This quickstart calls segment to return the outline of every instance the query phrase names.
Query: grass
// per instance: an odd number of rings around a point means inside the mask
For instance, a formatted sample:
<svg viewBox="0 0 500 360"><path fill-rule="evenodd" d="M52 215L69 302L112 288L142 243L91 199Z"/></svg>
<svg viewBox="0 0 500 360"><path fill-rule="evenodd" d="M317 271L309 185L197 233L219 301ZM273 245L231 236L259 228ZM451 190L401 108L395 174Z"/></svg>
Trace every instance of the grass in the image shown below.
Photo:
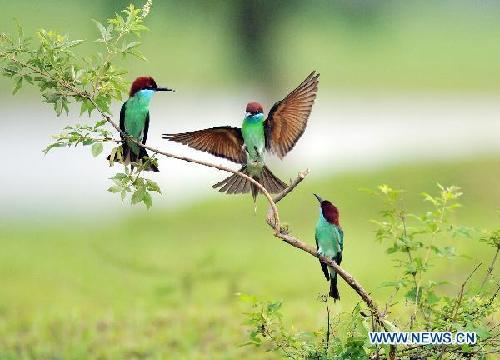
<svg viewBox="0 0 500 360"><path fill-rule="evenodd" d="M263 222L265 203L261 200L255 216L250 198L221 196L214 200L200 203L179 211L155 209L149 212L143 211L110 214L106 219L58 219L48 223L26 222L1 226L0 279L0 359L149 359L180 358L199 359L274 358L272 354L239 345L245 341L243 306L234 294L238 292L253 294L266 299L284 299L286 319L298 329L313 330L323 325L323 306L316 299L318 294L328 291L317 260L277 241ZM401 166L383 170L334 176L317 181L312 175L288 198L280 204L282 219L288 222L293 233L312 244L317 211L313 191L335 202L341 208L341 219L346 235L343 265L382 303L385 293L379 286L382 281L391 279L392 265L384 251L385 246L376 243L369 219L376 218L381 204L360 189L387 183L407 190L407 206L415 210L423 210L420 191L435 192L435 183L462 185L464 192L464 208L454 217L458 223L481 227L498 227L500 221L495 211L499 209L500 189L497 183L500 173L497 159ZM436 271L446 273L446 279L460 281L464 271L482 259L489 259L489 248L468 240L458 248L469 257L438 267ZM353 293L341 282L342 303L334 309L348 311L357 300Z"/></svg>

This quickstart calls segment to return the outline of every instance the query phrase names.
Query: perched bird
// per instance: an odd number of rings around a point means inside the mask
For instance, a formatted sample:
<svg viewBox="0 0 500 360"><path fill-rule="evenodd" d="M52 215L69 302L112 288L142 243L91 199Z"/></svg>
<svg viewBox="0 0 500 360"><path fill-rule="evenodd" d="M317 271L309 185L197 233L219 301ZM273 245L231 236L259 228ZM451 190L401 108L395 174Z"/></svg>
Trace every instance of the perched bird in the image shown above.
<svg viewBox="0 0 500 360"><path fill-rule="evenodd" d="M150 120L149 109L150 102L154 93L158 91L176 91L165 87L158 87L156 83L152 77L138 77L133 82L129 94L129 98L123 103L120 113L120 129L129 136L142 144L146 144L149 125ZM147 151L122 135L122 157L121 162L126 165L141 160L145 161L148 157ZM159 171L155 164L150 163L145 170L157 172ZM110 161L111 155L107 157Z"/></svg>
<svg viewBox="0 0 500 360"><path fill-rule="evenodd" d="M216 156L224 158L243 165L240 171L248 175L264 186L265 189L271 193L278 193L286 188L286 184L278 178L266 167L263 156L266 150L274 153L281 159L292 149L305 130L317 92L319 74L313 71L302 83L282 100L275 103L265 119L262 105L256 102L251 102L247 104L245 117L241 128L225 126L175 134L163 134L163 138L186 145L198 150L204 151ZM255 203L259 190L257 186L246 179L235 174L212 186L222 192L230 194L245 193L251 192Z"/></svg>
<svg viewBox="0 0 500 360"><path fill-rule="evenodd" d="M315 236L318 254L333 260L339 265L341 264L343 247L343 232L339 223L339 210L330 201L324 200L319 196L314 194L317 199L320 203L320 213L318 221L316 225ZM330 281L330 288L329 295L335 300L341 300L337 286L337 274L334 269L328 266L320 261L321 267L326 279Z"/></svg>

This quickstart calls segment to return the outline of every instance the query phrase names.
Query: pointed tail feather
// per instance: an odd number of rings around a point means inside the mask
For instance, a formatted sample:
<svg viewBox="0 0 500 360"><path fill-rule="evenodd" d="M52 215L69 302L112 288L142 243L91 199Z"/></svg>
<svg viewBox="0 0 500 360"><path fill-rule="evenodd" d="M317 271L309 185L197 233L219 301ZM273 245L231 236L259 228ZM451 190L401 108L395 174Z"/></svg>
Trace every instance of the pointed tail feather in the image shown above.
<svg viewBox="0 0 500 360"><path fill-rule="evenodd" d="M337 275L335 272L332 277L331 275L330 278L330 289L329 296L331 296L334 300L335 301L340 300L340 296L337 285Z"/></svg>
<svg viewBox="0 0 500 360"><path fill-rule="evenodd" d="M233 174L227 178L213 185L213 188L219 188L219 192L224 192L228 194L238 194L251 192L255 203L259 190L259 188L249 180L236 174ZM253 176L253 178L261 184L269 193L278 193L284 190L288 186L273 174L265 165L260 176ZM248 175L247 166L243 166L239 171Z"/></svg>
<svg viewBox="0 0 500 360"><path fill-rule="evenodd" d="M122 160L119 162L125 165L142 160L144 164L144 162L148 162L148 166L143 170L148 171L159 172L158 167L153 163L149 161L149 156L145 148L139 147L139 155L135 154L131 149L127 144L128 143L123 142L121 146L122 150ZM110 160L111 156L112 155L108 155L107 160ZM119 161L116 158L115 161Z"/></svg>

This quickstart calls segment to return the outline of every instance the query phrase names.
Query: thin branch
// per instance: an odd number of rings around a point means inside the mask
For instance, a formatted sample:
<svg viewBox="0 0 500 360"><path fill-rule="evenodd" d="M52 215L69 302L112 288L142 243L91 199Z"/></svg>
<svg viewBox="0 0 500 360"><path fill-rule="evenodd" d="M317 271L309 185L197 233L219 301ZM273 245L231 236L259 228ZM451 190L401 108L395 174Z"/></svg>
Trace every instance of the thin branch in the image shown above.
<svg viewBox="0 0 500 360"><path fill-rule="evenodd" d="M310 171L311 170L307 169L303 171L298 173L298 175L295 180L293 180L289 186L280 193L278 194L272 199L275 204L277 203L285 197L297 187L305 178L310 172Z"/></svg>
<svg viewBox="0 0 500 360"><path fill-rule="evenodd" d="M451 322L452 321L453 322L456 318L458 311L459 308L462 301L465 288L466 285L472 277L474 273L478 270L482 263L479 263L464 281L461 286L457 299L452 310Z"/></svg>
<svg viewBox="0 0 500 360"><path fill-rule="evenodd" d="M452 309L450 319L452 324L454 322L458 313L460 305L462 301L465 288L466 285L472 277L474 273L475 273L483 263L479 263L462 283L457 299ZM440 360L443 356L447 348L443 348L437 357L437 360ZM448 331L452 331L452 326L448 327Z"/></svg>
<svg viewBox="0 0 500 360"><path fill-rule="evenodd" d="M415 286L416 291L415 292L415 304L414 311L410 316L410 329L412 329L417 315L417 311L419 307L419 284L416 277L416 271L415 271L411 273L411 274L413 278ZM401 212L400 217L403 227L403 235L406 243L407 239L408 241L408 236L406 218L404 212ZM411 253L411 249L408 247L406 247L406 251L410 262L413 266L413 257Z"/></svg>
<svg viewBox="0 0 500 360"><path fill-rule="evenodd" d="M481 288L483 288L488 279L490 278L494 269L497 259L500 249L498 246L495 254L485 276L481 284Z"/></svg>
<svg viewBox="0 0 500 360"><path fill-rule="evenodd" d="M330 336L330 328L331 330L330 321L330 310L328 304L328 296L326 299L326 303L327 321L327 325L326 340L325 353L327 357L328 355L329 344Z"/></svg>

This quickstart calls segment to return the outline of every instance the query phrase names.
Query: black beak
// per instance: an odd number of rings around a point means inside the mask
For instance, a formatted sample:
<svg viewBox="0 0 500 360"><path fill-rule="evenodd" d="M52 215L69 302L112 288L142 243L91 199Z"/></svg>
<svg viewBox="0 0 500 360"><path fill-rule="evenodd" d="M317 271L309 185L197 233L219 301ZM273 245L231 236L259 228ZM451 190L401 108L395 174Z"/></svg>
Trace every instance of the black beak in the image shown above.
<svg viewBox="0 0 500 360"><path fill-rule="evenodd" d="M319 195L315 194L313 194L317 199L320 204L324 201L323 200Z"/></svg>
<svg viewBox="0 0 500 360"><path fill-rule="evenodd" d="M158 87L154 90L157 91L165 91L176 92L174 91L176 90L165 87Z"/></svg>

